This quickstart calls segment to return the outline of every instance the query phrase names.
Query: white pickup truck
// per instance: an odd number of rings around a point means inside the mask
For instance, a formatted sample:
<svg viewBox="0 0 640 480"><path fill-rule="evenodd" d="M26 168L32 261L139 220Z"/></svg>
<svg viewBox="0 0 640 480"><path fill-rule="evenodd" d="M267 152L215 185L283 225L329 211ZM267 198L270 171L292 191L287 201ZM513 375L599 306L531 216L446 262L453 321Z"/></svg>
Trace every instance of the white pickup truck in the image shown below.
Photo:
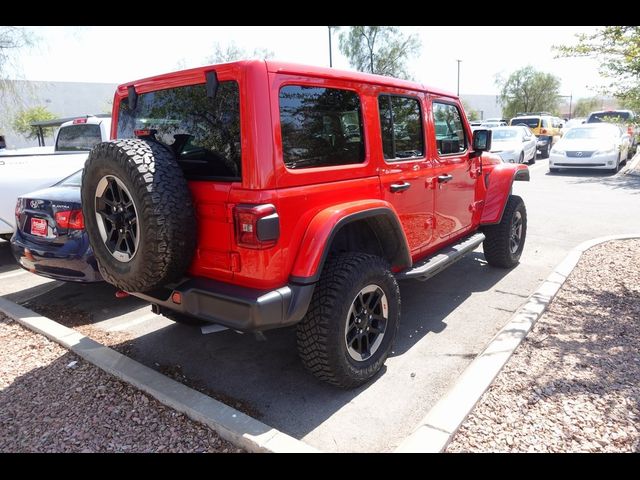
<svg viewBox="0 0 640 480"><path fill-rule="evenodd" d="M82 169L89 152L93 146L110 138L111 119L93 116L86 116L63 123L56 134L54 147L40 147L17 150L0 149L0 238L9 240L15 228L15 207L18 196L32 191L51 186L75 172Z"/></svg>

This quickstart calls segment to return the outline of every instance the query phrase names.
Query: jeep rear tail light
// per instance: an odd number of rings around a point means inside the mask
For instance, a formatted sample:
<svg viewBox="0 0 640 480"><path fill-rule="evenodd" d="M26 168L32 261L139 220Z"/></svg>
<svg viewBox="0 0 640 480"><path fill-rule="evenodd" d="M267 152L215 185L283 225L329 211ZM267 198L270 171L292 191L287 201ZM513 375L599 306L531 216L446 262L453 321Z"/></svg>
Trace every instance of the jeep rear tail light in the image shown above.
<svg viewBox="0 0 640 480"><path fill-rule="evenodd" d="M55 221L59 228L80 230L84 229L84 220L82 210L71 210L69 211L60 211L55 213Z"/></svg>
<svg viewBox="0 0 640 480"><path fill-rule="evenodd" d="M279 223L279 218L275 206L271 204L257 205L241 205L236 206L234 210L234 217L236 236L236 240L239 246L247 248L260 249L269 248L276 244L280 232Z"/></svg>

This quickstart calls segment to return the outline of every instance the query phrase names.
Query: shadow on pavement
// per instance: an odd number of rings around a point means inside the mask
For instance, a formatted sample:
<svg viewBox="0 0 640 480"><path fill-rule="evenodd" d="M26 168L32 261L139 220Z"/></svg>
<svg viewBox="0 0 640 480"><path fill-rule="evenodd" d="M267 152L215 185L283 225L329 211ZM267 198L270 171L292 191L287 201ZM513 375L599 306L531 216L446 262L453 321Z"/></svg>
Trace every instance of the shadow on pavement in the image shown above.
<svg viewBox="0 0 640 480"><path fill-rule="evenodd" d="M261 341L251 333L239 334L231 330L205 335L196 327L172 324L112 346L144 364L257 417L299 439L316 428L359 395L384 378L386 368L370 383L354 390L344 391L322 383L305 371L297 355L295 327L265 332L266 341ZM406 352L427 335L437 335L447 327L445 318L475 292L488 291L510 271L488 267L481 253L474 252L427 282L401 281L402 321L392 356L397 357ZM105 283L95 284L65 284L42 298L31 299L29 307L63 323L71 321L76 325L93 323L142 308L146 303L134 297L114 299L115 288ZM70 306L86 315L67 315Z"/></svg>
<svg viewBox="0 0 640 480"><path fill-rule="evenodd" d="M4 240L0 239L0 274L5 273L12 271L19 271L21 268L17 263L12 254L11 255L10 243Z"/></svg>
<svg viewBox="0 0 640 480"><path fill-rule="evenodd" d="M547 172L546 175L553 177L564 177L570 184L601 184L609 187L615 190L627 190L634 194L640 194L640 177L632 175L616 175L612 173L585 169L575 170L562 170L557 173L553 173Z"/></svg>

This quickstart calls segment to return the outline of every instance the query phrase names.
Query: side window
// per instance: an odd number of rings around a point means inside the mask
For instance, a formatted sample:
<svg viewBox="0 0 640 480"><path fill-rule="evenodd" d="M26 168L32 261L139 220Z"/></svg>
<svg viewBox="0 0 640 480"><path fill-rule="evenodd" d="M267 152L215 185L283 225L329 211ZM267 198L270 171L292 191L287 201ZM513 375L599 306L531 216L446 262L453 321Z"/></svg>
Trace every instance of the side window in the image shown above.
<svg viewBox="0 0 640 480"><path fill-rule="evenodd" d="M360 100L356 92L332 88L289 85L281 88L279 96L280 115L284 161L287 168L296 169L362 163L365 158L363 127Z"/></svg>
<svg viewBox="0 0 640 480"><path fill-rule="evenodd" d="M440 155L456 154L463 152L467 149L467 141L463 121L462 123L460 112L457 106L450 104L437 102L433 102L433 112L437 150Z"/></svg>
<svg viewBox="0 0 640 480"><path fill-rule="evenodd" d="M415 98L392 95L380 95L378 99L382 137L383 151L385 160L403 160L408 158L424 156L424 137L422 129L422 115L419 101Z"/></svg>
<svg viewBox="0 0 640 480"><path fill-rule="evenodd" d="M548 120L543 118L541 121L541 127L544 128L549 128Z"/></svg>

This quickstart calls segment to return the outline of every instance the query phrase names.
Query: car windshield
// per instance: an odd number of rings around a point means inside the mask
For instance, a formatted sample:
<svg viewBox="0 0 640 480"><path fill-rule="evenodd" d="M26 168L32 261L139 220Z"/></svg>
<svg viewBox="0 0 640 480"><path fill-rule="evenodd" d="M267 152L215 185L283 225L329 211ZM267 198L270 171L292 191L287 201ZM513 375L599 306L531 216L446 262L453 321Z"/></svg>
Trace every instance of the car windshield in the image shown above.
<svg viewBox="0 0 640 480"><path fill-rule="evenodd" d="M539 118L514 118L513 120L512 118L510 125L514 126L517 125L523 125L527 126L531 128L537 128L539 124L540 120Z"/></svg>
<svg viewBox="0 0 640 480"><path fill-rule="evenodd" d="M504 141L515 140L518 136L518 131L510 129L503 129L497 128L492 130L492 141Z"/></svg>
<svg viewBox="0 0 640 480"><path fill-rule="evenodd" d="M617 131L613 128L582 128L576 127L566 132L563 138L575 140L576 139L600 139L606 137L613 137L617 136Z"/></svg>
<svg viewBox="0 0 640 480"><path fill-rule="evenodd" d="M624 122L628 120L630 116L630 112L620 111L611 111L607 112L600 112L591 114L587 123L612 122Z"/></svg>

